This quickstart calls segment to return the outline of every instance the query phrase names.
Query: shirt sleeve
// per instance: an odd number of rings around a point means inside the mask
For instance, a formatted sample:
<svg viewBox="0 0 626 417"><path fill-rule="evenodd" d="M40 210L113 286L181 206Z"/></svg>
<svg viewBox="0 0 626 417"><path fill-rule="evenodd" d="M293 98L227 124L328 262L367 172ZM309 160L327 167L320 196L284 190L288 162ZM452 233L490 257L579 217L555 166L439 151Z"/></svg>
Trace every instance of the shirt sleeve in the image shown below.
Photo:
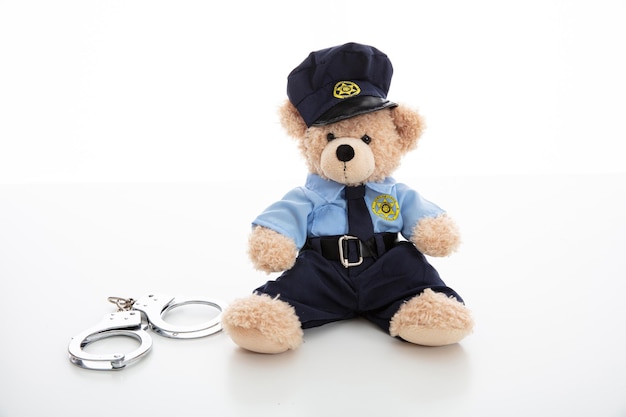
<svg viewBox="0 0 626 417"><path fill-rule="evenodd" d="M400 207L400 211L403 221L403 227L401 232L404 237L410 241L413 229L417 222L423 218L428 217L433 218L445 213L445 211L435 204L425 199L416 191L403 184L397 184L396 189Z"/></svg>
<svg viewBox="0 0 626 417"><path fill-rule="evenodd" d="M289 192L280 200L272 204L259 215L252 223L255 226L261 226L269 228L294 240L298 248L302 248L306 241L309 216L313 209L313 203L307 196L302 187L293 189Z"/></svg>

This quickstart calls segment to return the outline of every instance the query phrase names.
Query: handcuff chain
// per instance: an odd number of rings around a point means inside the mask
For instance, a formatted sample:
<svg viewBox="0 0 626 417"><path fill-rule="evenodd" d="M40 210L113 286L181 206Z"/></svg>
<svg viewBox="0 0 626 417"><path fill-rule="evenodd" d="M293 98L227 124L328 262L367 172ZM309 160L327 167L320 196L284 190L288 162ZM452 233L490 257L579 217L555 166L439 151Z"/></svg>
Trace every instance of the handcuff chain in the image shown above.
<svg viewBox="0 0 626 417"><path fill-rule="evenodd" d="M136 300L132 298L110 297L108 297L107 300L112 303L116 305L118 309L117 312L127 311L131 310Z"/></svg>

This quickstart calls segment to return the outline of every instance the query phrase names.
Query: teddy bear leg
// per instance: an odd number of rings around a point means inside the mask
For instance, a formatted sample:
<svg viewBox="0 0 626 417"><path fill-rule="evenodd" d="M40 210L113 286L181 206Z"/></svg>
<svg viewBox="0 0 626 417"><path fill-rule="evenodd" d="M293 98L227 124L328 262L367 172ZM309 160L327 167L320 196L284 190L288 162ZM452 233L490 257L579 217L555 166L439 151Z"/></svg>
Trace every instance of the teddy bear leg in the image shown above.
<svg viewBox="0 0 626 417"><path fill-rule="evenodd" d="M303 334L300 322L293 307L287 303L264 294L255 294L246 298L238 300L229 305L222 317L222 323L225 330L232 340L239 346L247 350L259 353L267 353L272 354L285 352L290 349L296 349L302 342Z"/></svg>
<svg viewBox="0 0 626 417"><path fill-rule="evenodd" d="M398 336L407 341L416 344L427 346L442 346L456 343L472 332L473 322L469 310L461 303L445 294L436 292L427 288L423 293L404 303L392 318L390 324L390 333L393 337Z"/></svg>

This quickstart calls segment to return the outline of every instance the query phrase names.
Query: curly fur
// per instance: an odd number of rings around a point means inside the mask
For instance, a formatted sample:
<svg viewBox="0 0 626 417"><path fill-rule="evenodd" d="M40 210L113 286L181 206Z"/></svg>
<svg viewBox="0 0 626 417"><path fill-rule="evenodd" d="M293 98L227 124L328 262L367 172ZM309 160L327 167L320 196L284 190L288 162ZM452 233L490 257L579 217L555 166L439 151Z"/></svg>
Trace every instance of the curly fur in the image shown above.
<svg viewBox="0 0 626 417"><path fill-rule="evenodd" d="M325 126L313 126L308 129L292 104L288 101L281 107L279 115L281 123L289 135L297 139L300 150L307 164L309 171L327 179L320 165L321 155L328 142L327 137L328 133L333 133L336 137L350 136L359 138L366 134L372 138L371 148L376 158L376 167L371 176L364 181L378 182L383 180L394 172L400 164L403 155L416 146L423 130L424 125L421 117L416 111L401 105L391 109L386 109L353 117Z"/></svg>
<svg viewBox="0 0 626 417"><path fill-rule="evenodd" d="M270 229L263 227L255 227L249 237L248 254L254 266L258 269L267 273L284 271L289 269L294 265L298 250L296 245L293 240Z"/></svg>
<svg viewBox="0 0 626 417"><path fill-rule="evenodd" d="M426 218L422 219L414 226L411 239L418 249L423 253L430 256L439 257L449 256L452 253L457 250L460 244L460 234L457 226L451 217L446 214L443 214L434 218Z"/></svg>
<svg viewBox="0 0 626 417"><path fill-rule="evenodd" d="M279 109L279 120L283 128L284 128L288 135L294 138L304 138L307 128L306 124L293 104L287 99Z"/></svg>
<svg viewBox="0 0 626 417"><path fill-rule="evenodd" d="M429 346L440 346L458 342L472 331L473 323L469 310L454 298L441 293L437 293L430 289L426 289L422 294L413 298L404 304L393 317L390 323L390 333L393 337L398 336L412 343Z"/></svg>
<svg viewBox="0 0 626 417"><path fill-rule="evenodd" d="M300 322L293 307L277 298L273 298L267 295L255 295L243 299L235 300L224 312L222 318L223 327L235 343L245 349L260 353L278 353L299 347L302 342L303 334Z"/></svg>

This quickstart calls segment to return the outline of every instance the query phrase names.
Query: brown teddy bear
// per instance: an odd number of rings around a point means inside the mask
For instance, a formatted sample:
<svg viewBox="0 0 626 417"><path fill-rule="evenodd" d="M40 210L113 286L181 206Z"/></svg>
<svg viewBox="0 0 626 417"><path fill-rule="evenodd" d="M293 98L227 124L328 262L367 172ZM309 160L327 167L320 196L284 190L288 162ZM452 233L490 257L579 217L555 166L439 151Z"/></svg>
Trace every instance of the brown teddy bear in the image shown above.
<svg viewBox="0 0 626 417"><path fill-rule="evenodd" d="M288 100L280 110L281 123L289 135L297 139L310 173L304 186L292 190L254 219L249 242L249 255L256 268L268 272L283 272L278 278L267 282L247 298L233 301L223 314L223 326L234 342L242 348L259 353L278 353L297 348L302 342L304 329L355 317L364 317L395 337L418 345L439 346L458 342L472 331L472 318L461 297L445 284L424 256L448 256L459 246L459 234L456 225L443 210L391 176L404 154L416 147L424 125L418 113L386 99L393 71L388 56L372 46L350 43L311 53L288 77Z"/></svg>

